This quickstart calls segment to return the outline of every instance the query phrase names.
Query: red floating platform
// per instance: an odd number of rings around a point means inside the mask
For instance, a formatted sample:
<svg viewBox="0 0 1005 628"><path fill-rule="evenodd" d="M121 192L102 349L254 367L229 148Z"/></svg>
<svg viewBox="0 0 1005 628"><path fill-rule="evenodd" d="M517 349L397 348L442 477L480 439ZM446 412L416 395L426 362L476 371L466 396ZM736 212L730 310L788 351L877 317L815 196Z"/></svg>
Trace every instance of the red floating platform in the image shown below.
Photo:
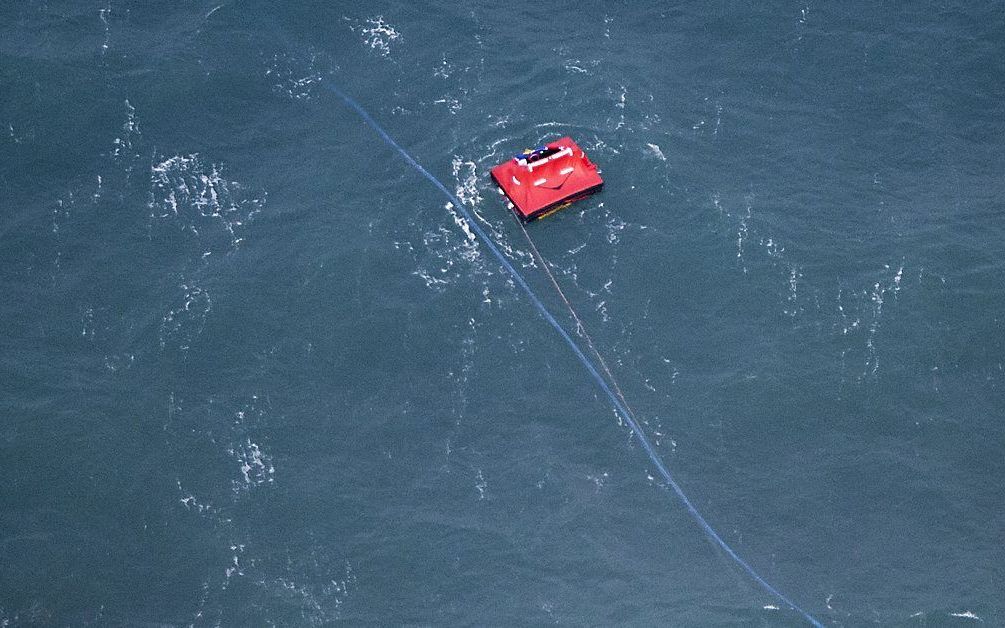
<svg viewBox="0 0 1005 628"><path fill-rule="evenodd" d="M601 189L603 183L596 165L589 160L582 149L568 136L533 149L528 149L492 169L491 174L496 183L513 204L514 210L521 219L529 221L542 217Z"/></svg>

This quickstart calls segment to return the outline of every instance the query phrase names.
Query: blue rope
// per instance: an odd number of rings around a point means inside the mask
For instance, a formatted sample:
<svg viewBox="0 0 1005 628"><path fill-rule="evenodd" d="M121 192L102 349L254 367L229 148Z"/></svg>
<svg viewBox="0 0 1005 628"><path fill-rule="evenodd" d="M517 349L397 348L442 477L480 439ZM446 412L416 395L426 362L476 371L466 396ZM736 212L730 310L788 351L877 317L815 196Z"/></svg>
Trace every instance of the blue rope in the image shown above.
<svg viewBox="0 0 1005 628"><path fill-rule="evenodd" d="M330 81L322 81L323 86L339 97L363 119L388 145L396 150L404 160L439 189L464 217L472 229L529 298L541 315L560 335L606 395L615 409L623 416L662 478L671 488L706 535L724 551L763 588L814 626L822 628L822 624L792 601L763 578L720 537L694 505L669 472L640 426L617 397L592 362L548 310L521 274L503 254L470 213L464 204L405 150L375 121L364 108Z"/></svg>

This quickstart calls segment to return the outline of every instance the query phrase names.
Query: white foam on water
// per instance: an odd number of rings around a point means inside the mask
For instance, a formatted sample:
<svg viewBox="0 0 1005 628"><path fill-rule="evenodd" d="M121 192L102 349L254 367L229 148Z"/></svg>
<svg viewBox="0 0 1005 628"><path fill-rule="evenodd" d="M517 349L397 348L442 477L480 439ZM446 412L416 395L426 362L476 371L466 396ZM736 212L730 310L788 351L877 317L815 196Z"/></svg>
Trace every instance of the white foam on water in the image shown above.
<svg viewBox="0 0 1005 628"><path fill-rule="evenodd" d="M176 484L180 495L179 502L188 510L194 511L199 514L215 514L216 510L210 504L200 501L190 492L184 489L180 480L176 479Z"/></svg>
<svg viewBox="0 0 1005 628"><path fill-rule="evenodd" d="M890 304L888 295L893 294L895 303L904 286L903 279L905 266L901 264L890 276L891 266L886 264L879 274L888 276L872 280L869 289L849 290L839 286L836 302L838 319L833 326L842 337L848 338L847 343L841 352L842 373L845 367L845 358L848 354L855 355L862 352L863 370L856 378L860 380L878 377L880 370L878 340L881 334L884 312ZM864 347L860 345L856 346L855 342L864 342Z"/></svg>
<svg viewBox="0 0 1005 628"><path fill-rule="evenodd" d="M103 357L105 368L111 372L116 372L120 370L128 370L135 362L135 354L114 354L112 355L106 355Z"/></svg>
<svg viewBox="0 0 1005 628"><path fill-rule="evenodd" d="M365 45L382 56L387 58L391 53L392 47L401 38L401 34L390 24L386 20L382 14L353 25L352 29L359 33Z"/></svg>
<svg viewBox="0 0 1005 628"><path fill-rule="evenodd" d="M171 225L194 236L204 247L203 253L219 251L234 251L244 239L241 235L244 229L266 205L267 193L249 191L240 183L225 177L225 166L217 163L206 164L197 153L158 158L151 166L148 208L151 225Z"/></svg>
<svg viewBox="0 0 1005 628"><path fill-rule="evenodd" d="M287 602L292 602L300 608L302 617L311 625L328 625L341 619L341 608L350 593L357 585L357 576L348 560L344 560L344 569L337 573L328 570L327 566L315 558L307 564L289 564L282 575L272 576L262 573L254 574L254 584L266 594L277 596ZM305 578L309 581L306 585L300 581ZM311 584L324 580L323 585Z"/></svg>
<svg viewBox="0 0 1005 628"><path fill-rule="evenodd" d="M762 244L765 248L769 257L776 258L780 258L784 252L784 247L780 246L772 237L768 237L766 240L762 240Z"/></svg>
<svg viewBox="0 0 1005 628"><path fill-rule="evenodd" d="M477 164L473 161L467 160L455 155L452 159L451 166L453 175L457 181L455 188L455 196L468 207L473 208L477 206L483 199L478 188L478 179Z"/></svg>
<svg viewBox="0 0 1005 628"><path fill-rule="evenodd" d="M967 610L962 612L952 613L948 613L952 617L971 619L981 622L985 621L982 618L975 614L971 611Z"/></svg>
<svg viewBox="0 0 1005 628"><path fill-rule="evenodd" d="M771 234L759 234L755 220L753 196L748 194L744 200L743 209L735 213L728 210L718 193L712 193L711 198L712 206L718 214L735 232L735 242L736 258L743 273L748 274L754 269L768 268L775 272L784 273L785 296L781 304L782 313L793 318L805 311L805 303L813 302L819 310L819 295L814 291L810 290L811 299L804 297L804 275L801 265L788 260L785 247ZM841 297L839 290L839 311L847 322L847 317L840 303Z"/></svg>
<svg viewBox="0 0 1005 628"><path fill-rule="evenodd" d="M579 58L567 57L563 62L563 69L572 74L577 74L592 75L596 69L600 66L600 61L596 59L588 60L584 60ZM568 53L561 53L564 55Z"/></svg>
<svg viewBox="0 0 1005 628"><path fill-rule="evenodd" d="M699 136L704 136L711 128L711 136L713 140L717 137L722 121L723 105L718 101L707 96L702 99L701 107L704 111L696 121L692 125L692 130Z"/></svg>
<svg viewBox="0 0 1005 628"><path fill-rule="evenodd" d="M170 346L182 352L187 351L191 345L201 334L204 328L206 319L212 309L212 300L208 292L196 285L181 284L180 288L183 294L173 307L163 316L159 330L159 343L162 350Z"/></svg>
<svg viewBox="0 0 1005 628"><path fill-rule="evenodd" d="M607 324L610 320L610 317L607 309L607 305L606 300L601 300L595 307L596 311L600 313L602 321Z"/></svg>
<svg viewBox="0 0 1005 628"><path fill-rule="evenodd" d="M725 211L721 204L721 200L720 196L718 192L712 194L712 199L713 205L720 215L724 215Z"/></svg>
<svg viewBox="0 0 1005 628"><path fill-rule="evenodd" d="M893 281L891 288L895 296L899 293L901 285L901 280L902 280L904 268L902 264L898 269L892 281Z"/></svg>
<svg viewBox="0 0 1005 628"><path fill-rule="evenodd" d="M864 288L850 289L843 285L838 285L832 329L846 340L840 351L842 382L849 361L863 365L862 370L853 376L859 381L877 378L881 372L879 344L885 312L908 284L904 280L907 264L902 261L899 265L884 264ZM747 196L744 211L734 214L728 210L718 193L712 193L711 202L718 215L735 229L736 256L744 273L748 273L754 266L755 259L747 256L763 250L771 268L785 271L787 291L781 308L784 314L794 317L805 311L807 303L815 303L816 309L820 309L820 292L810 290L811 299L806 297L805 279L800 264L788 260L784 247L771 235L759 236L760 247L754 249L748 245L757 236L751 197ZM924 279L924 269L919 269L918 282Z"/></svg>
<svg viewBox="0 0 1005 628"><path fill-rule="evenodd" d="M116 137L112 143L113 149L110 155L101 155L103 165L112 167L111 171L95 174L93 187L89 184L83 184L56 200L52 212L52 232L56 241L53 279L55 280L60 269L64 239L72 238L72 232L65 228L73 225L75 215L74 208L85 208L83 201L79 206L77 200L86 201L86 209L91 210L100 203L106 195L106 186L112 187L113 191L123 195L128 191L118 187L122 182L121 173L125 173L125 182L128 187L129 176L137 162L138 155L133 151L133 140L141 135L134 108L128 99L124 101L125 111L125 120L121 127L121 137ZM10 125L11 135L17 143L21 139L14 137L13 126ZM90 211L86 216L94 216Z"/></svg>
<svg viewBox="0 0 1005 628"><path fill-rule="evenodd" d="M123 135L114 139L113 144L114 148L112 153L113 157L123 157L126 151L132 151L134 136L138 136L142 135L136 115L136 111L127 98L124 102L126 113L126 119L121 128ZM130 152L129 156L133 156Z"/></svg>
<svg viewBox="0 0 1005 628"><path fill-rule="evenodd" d="M627 223L618 217L610 214L610 212L605 211L605 215L607 216L606 226L607 230L606 238L609 244L617 244L619 241L619 234L627 228Z"/></svg>
<svg viewBox="0 0 1005 628"><path fill-rule="evenodd" d="M254 487L274 482L275 470L270 457L263 452L258 444L254 443L250 438L246 438L244 442L235 447L228 449L228 453L238 461L241 479L234 482L233 486L236 493L249 490Z"/></svg>
<svg viewBox="0 0 1005 628"><path fill-rule="evenodd" d="M484 477L482 469L477 469L477 480L475 486L478 492L478 499L483 501L486 497L486 491L488 487L488 484Z"/></svg>
<svg viewBox="0 0 1005 628"><path fill-rule="evenodd" d="M305 554L299 550L295 555L287 549L287 559L279 561L270 558L278 552L273 548L262 557L256 556L250 543L231 540L226 546L228 558L221 568L217 567L202 584L202 594L193 618L195 624L210 623L220 624L224 610L233 602L227 599L229 586L234 578L242 578L246 587L252 587L256 599L277 601L281 606L292 605L297 609L301 621L306 625L318 626L329 625L342 619L341 612L342 606L358 587L355 570L348 560L332 560L327 555L326 545L320 544L313 547ZM246 595L248 590L242 589L241 595Z"/></svg>
<svg viewBox="0 0 1005 628"><path fill-rule="evenodd" d="M837 308L840 314L842 321L842 335L847 335L854 332L860 328L861 322L861 318L857 317L854 320L850 319L842 302L844 292L843 288L839 288L837 298Z"/></svg>
<svg viewBox="0 0 1005 628"><path fill-rule="evenodd" d="M436 290L440 287L447 286L450 282L445 279L440 278L430 274L427 270L421 268L412 272L413 275L419 277L424 283L427 288Z"/></svg>
<svg viewBox="0 0 1005 628"><path fill-rule="evenodd" d="M99 9L99 18L103 25L104 31L104 38L101 47L101 55L104 57L109 47L110 37L110 26L108 21L108 17L111 12L111 4L109 1L104 8Z"/></svg>
<svg viewBox="0 0 1005 628"><path fill-rule="evenodd" d="M448 79L452 74L454 70L454 66L448 61L445 51L442 55L441 62L433 72L433 76L437 78Z"/></svg>
<svg viewBox="0 0 1005 628"><path fill-rule="evenodd" d="M94 310L91 306L84 309L81 320L81 336L89 339L93 341L95 335Z"/></svg>
<svg viewBox="0 0 1005 628"><path fill-rule="evenodd" d="M466 387L474 368L474 356L476 345L477 323L472 316L468 321L461 343L461 367L459 373L450 372L448 375L456 385L457 403L454 409L455 419L455 426L459 425L467 410L468 402ZM492 303L488 296L488 290L486 286L484 293L486 302ZM447 445L447 452L448 458L450 453L450 442L448 438Z"/></svg>
<svg viewBox="0 0 1005 628"><path fill-rule="evenodd" d="M798 289L799 281L803 276L797 267L793 266L790 270L789 283L789 287L788 306L782 311L793 318L799 313L800 309L798 302Z"/></svg>
<svg viewBox="0 0 1005 628"><path fill-rule="evenodd" d="M320 56L311 50L307 58L301 58L289 53L275 54L268 60L265 75L269 80L273 81L273 92L282 94L293 100L309 100L313 97L315 88L323 81L324 77L337 68L325 68L322 64Z"/></svg>
<svg viewBox="0 0 1005 628"><path fill-rule="evenodd" d="M456 98L452 97L444 97L433 101L434 104L445 104L452 115L456 114L462 107L461 101Z"/></svg>
<svg viewBox="0 0 1005 628"><path fill-rule="evenodd" d="M615 106L621 109L624 109L626 105L627 95L627 89L623 83L620 87L620 92Z"/></svg>
<svg viewBox="0 0 1005 628"><path fill-rule="evenodd" d="M609 477L609 472L603 472L596 474L587 474L586 479L590 480L595 486L596 492L600 492Z"/></svg>
<svg viewBox="0 0 1005 628"><path fill-rule="evenodd" d="M747 274L748 270L743 257L744 249L744 245L748 235L749 229L748 223L752 216L752 205L748 203L744 214L740 218L736 239L736 247L737 251L736 256L740 263L744 274Z"/></svg>
<svg viewBox="0 0 1005 628"><path fill-rule="evenodd" d="M232 576L245 576L240 560L240 555L245 551L245 544L240 544L234 543L230 545L230 549L233 553L230 564L224 570L225 579L221 588L224 590L229 586L229 582Z"/></svg>
<svg viewBox="0 0 1005 628"><path fill-rule="evenodd" d="M619 130L626 126L625 110L627 101L627 89L624 85L620 85L620 92L617 96L614 106L619 110L618 122L614 125L614 130ZM608 123L610 122L610 118L608 118Z"/></svg>
<svg viewBox="0 0 1005 628"><path fill-rule="evenodd" d="M242 593L252 586L258 597L293 605L309 625L327 625L341 619L340 608L357 587L357 577L350 561L327 556L327 543L316 544L307 552L286 547L286 560L273 560L274 556L283 552L282 539L278 549L271 546L264 555L257 554L245 530L256 523L238 517L234 505L251 491L275 480L276 470L258 435L267 425L270 404L268 396L253 394L242 403L231 405L231 412L219 413L220 406L226 401L211 397L202 406L186 411L187 406L171 392L168 405L168 425L184 426L185 415L198 421L194 428L172 429L168 432L184 438L192 432L218 446L237 464L237 478L230 481L231 505L213 505L185 489L185 479L176 479L180 506L212 523L215 533L228 539L225 547L226 559L212 567L202 584L202 595L192 617L196 623L220 622L226 608L232 603L230 589L237 578L242 580ZM204 481L201 475L191 481Z"/></svg>
<svg viewBox="0 0 1005 628"><path fill-rule="evenodd" d="M354 588L357 582L357 578L350 562L345 559L344 566L344 571L338 579L329 579L329 585L325 585L323 590L326 594L334 597L335 605L337 610L341 606L345 597L349 594L350 588Z"/></svg>
<svg viewBox="0 0 1005 628"><path fill-rule="evenodd" d="M464 240L455 247L454 251L459 254L462 259L470 263L478 262L480 258L477 240L466 219L459 214L455 209L452 203L447 203L445 208L452 218L455 225L459 227L464 236ZM449 268L452 264L451 260L446 260Z"/></svg>
<svg viewBox="0 0 1005 628"><path fill-rule="evenodd" d="M656 157L662 161L666 162L668 160L658 144L651 143L647 143L648 152Z"/></svg>

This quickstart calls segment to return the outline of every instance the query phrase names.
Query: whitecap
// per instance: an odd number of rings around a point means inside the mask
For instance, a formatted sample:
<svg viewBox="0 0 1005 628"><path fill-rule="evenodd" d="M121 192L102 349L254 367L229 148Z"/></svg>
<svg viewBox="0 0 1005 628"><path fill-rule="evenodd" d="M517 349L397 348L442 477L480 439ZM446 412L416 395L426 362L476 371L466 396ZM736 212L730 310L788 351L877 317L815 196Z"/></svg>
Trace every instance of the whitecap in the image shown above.
<svg viewBox="0 0 1005 628"><path fill-rule="evenodd" d="M381 14L354 27L361 35L363 42L371 49L386 57L390 55L393 44L401 38L401 34L390 24L385 19Z"/></svg>
<svg viewBox="0 0 1005 628"><path fill-rule="evenodd" d="M161 348L165 349L170 345L181 351L186 351L194 341L202 332L208 315L212 308L212 301L208 292L196 285L181 284L182 294L180 303L173 306L163 317L159 329L159 343Z"/></svg>
<svg viewBox="0 0 1005 628"><path fill-rule="evenodd" d="M198 153L156 158L150 169L150 182L148 206L151 225L174 225L177 229L192 234L204 248L203 253L219 250L230 251L236 249L244 239L238 234L265 206L267 193L249 191L240 182L226 178L224 164L205 163Z"/></svg>

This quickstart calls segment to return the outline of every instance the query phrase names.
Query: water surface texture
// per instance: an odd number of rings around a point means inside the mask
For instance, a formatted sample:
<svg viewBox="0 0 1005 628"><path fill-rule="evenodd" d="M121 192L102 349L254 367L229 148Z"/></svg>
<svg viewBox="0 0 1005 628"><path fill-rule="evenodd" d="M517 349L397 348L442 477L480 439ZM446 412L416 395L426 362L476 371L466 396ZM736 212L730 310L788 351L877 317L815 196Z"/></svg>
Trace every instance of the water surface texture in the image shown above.
<svg viewBox="0 0 1005 628"><path fill-rule="evenodd" d="M604 192L528 228L663 460L712 527L765 578L825 625L999 625L1005 622L1005 201L1005 12L999 2L840 3L476 2L53 1L7 2L0 11L0 287L0 625L379 625L804 625L703 535L580 363L441 193L400 158L327 85L352 96L459 199L572 334L574 325L487 174L516 150L570 134L603 170Z"/></svg>

